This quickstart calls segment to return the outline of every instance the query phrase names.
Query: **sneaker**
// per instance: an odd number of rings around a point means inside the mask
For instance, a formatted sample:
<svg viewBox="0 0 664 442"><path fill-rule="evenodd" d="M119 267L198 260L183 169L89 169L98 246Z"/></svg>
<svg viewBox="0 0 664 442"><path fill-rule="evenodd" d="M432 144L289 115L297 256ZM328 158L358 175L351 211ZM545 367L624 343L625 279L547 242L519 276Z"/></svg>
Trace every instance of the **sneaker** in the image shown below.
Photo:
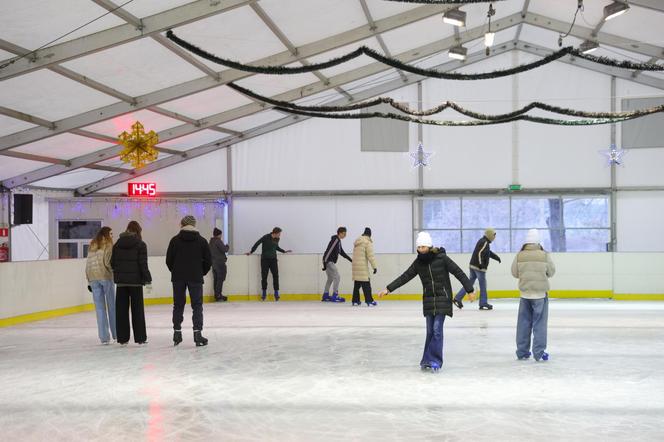
<svg viewBox="0 0 664 442"><path fill-rule="evenodd" d="M377 302L375 301L370 301L372 302L367 302L367 306L370 307L377 306Z"/></svg>
<svg viewBox="0 0 664 442"><path fill-rule="evenodd" d="M327 302L331 301L331 297L330 297L329 293L324 293L322 296L321 302Z"/></svg>
<svg viewBox="0 0 664 442"><path fill-rule="evenodd" d="M493 308L494 307L490 304L484 304L486 305L482 305L478 308L481 310L492 310Z"/></svg>
<svg viewBox="0 0 664 442"><path fill-rule="evenodd" d="M549 355L549 354L545 352L544 351L540 357L541 358L536 358L536 361L548 361L550 356Z"/></svg>
<svg viewBox="0 0 664 442"><path fill-rule="evenodd" d="M458 309L463 309L463 304L461 300L454 298L453 301L454 305L457 306Z"/></svg>

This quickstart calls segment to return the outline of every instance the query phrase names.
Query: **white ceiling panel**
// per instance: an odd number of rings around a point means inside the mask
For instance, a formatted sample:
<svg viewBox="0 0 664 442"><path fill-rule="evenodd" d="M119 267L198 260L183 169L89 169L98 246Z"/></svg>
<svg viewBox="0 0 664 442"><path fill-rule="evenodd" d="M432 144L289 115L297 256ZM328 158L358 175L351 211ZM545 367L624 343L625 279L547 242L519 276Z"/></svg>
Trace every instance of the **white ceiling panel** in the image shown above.
<svg viewBox="0 0 664 442"><path fill-rule="evenodd" d="M305 73L293 75L265 75L261 74L252 76L237 82L237 84L245 88L250 89L262 95L271 96L285 92L294 89L307 86L307 85L321 81L312 73ZM299 63L288 65L289 66L302 66Z"/></svg>
<svg viewBox="0 0 664 442"><path fill-rule="evenodd" d="M51 165L52 164L9 157L0 157L0 181L21 174Z"/></svg>
<svg viewBox="0 0 664 442"><path fill-rule="evenodd" d="M33 183L32 185L43 187L63 189L74 189L96 181L116 175L118 173L94 169L80 168L67 172L63 174Z"/></svg>
<svg viewBox="0 0 664 442"><path fill-rule="evenodd" d="M146 38L102 51L65 63L64 66L131 96L139 96L160 89L205 76L202 72L188 63L160 44L151 39Z"/></svg>
<svg viewBox="0 0 664 442"><path fill-rule="evenodd" d="M0 5L0 38L28 49L33 50L108 12L90 0L67 0L66 2L49 0L1 0ZM112 14L108 15L59 40L55 44L90 34L125 23L124 21Z"/></svg>
<svg viewBox="0 0 664 442"><path fill-rule="evenodd" d="M225 86L215 88L163 104L161 107L195 119L200 119L249 103L253 101Z"/></svg>
<svg viewBox="0 0 664 442"><path fill-rule="evenodd" d="M552 50L559 50L560 48L557 43L559 34L556 32L533 26L527 25L523 25L520 37L520 41L530 43L548 48ZM572 36L568 36L563 41L563 47L570 46L578 47L582 42L582 40Z"/></svg>
<svg viewBox="0 0 664 442"><path fill-rule="evenodd" d="M268 13L272 19L294 45L299 46L368 24L359 0L338 0L334 1L324 0L262 0L258 3Z"/></svg>
<svg viewBox="0 0 664 442"><path fill-rule="evenodd" d="M577 8L578 3L577 0L558 0L554 1L548 0L531 0L528 11L534 13L571 23ZM584 27L593 28L603 19L603 8L612 2L609 0L586 0L584 3L584 10L578 14L576 24Z"/></svg>
<svg viewBox="0 0 664 442"><path fill-rule="evenodd" d="M112 137L116 137L124 131L130 131L132 126L136 121L140 121L143 125L146 132L153 130L157 132L184 124L184 123L147 110L139 111L119 116L84 128L86 130L103 134Z"/></svg>
<svg viewBox="0 0 664 442"><path fill-rule="evenodd" d="M307 60L313 63L318 63L330 60L341 56L353 51L361 46L366 46L384 55L384 53L379 43L375 37L373 37L353 44L342 47L335 50L326 52L310 58ZM361 56L338 66L323 70L320 72L325 76L329 77L361 67L375 62L375 60L365 55Z"/></svg>
<svg viewBox="0 0 664 442"><path fill-rule="evenodd" d="M0 114L0 136L2 136L28 129L36 126L35 125L19 120L9 117Z"/></svg>
<svg viewBox="0 0 664 442"><path fill-rule="evenodd" d="M143 18L192 2L194 0L153 0L151 1L134 1L123 7L123 9L127 11L136 17ZM116 0L115 3L118 4L126 3L124 1Z"/></svg>
<svg viewBox="0 0 664 442"><path fill-rule="evenodd" d="M230 135L211 130L204 130L198 132L162 143L160 143L160 146L177 150L184 151L209 143L219 141L230 136Z"/></svg>
<svg viewBox="0 0 664 442"><path fill-rule="evenodd" d="M249 116L238 119L224 124L224 127L236 131L245 131L277 120L285 117L285 115L276 111L268 110Z"/></svg>
<svg viewBox="0 0 664 442"><path fill-rule="evenodd" d="M107 95L96 91L48 70L40 70L31 73L6 80L0 82L0 105L48 120L54 121L117 102L116 98Z"/></svg>
<svg viewBox="0 0 664 442"><path fill-rule="evenodd" d="M382 34L387 45L394 55L396 55L414 48L446 38L454 35L454 27L450 25L443 23L441 16L437 15L403 27Z"/></svg>
<svg viewBox="0 0 664 442"><path fill-rule="evenodd" d="M122 168L130 170L133 169L131 165L120 160L119 156L114 157L96 164L106 166ZM157 160L159 160L170 157L172 155L159 152Z"/></svg>
<svg viewBox="0 0 664 442"><path fill-rule="evenodd" d="M639 41L662 47L664 47L664 13L660 13L647 9L635 7L631 7L627 12L605 23L601 30L603 32L619 35Z"/></svg>
<svg viewBox="0 0 664 442"><path fill-rule="evenodd" d="M459 8L467 13L466 22L466 26L460 28L460 32L468 28L473 28L484 25L488 25L487 13L489 8L489 3L465 5ZM508 16L522 11L524 2L521 0L507 0L509 1L494 2L492 4L496 12L492 18L492 22ZM447 26L451 26L453 25L445 24Z"/></svg>
<svg viewBox="0 0 664 442"><path fill-rule="evenodd" d="M66 133L44 139L18 147L13 150L25 153L40 155L63 159L70 159L78 156L85 155L109 146L109 143L88 138L72 134Z"/></svg>
<svg viewBox="0 0 664 442"><path fill-rule="evenodd" d="M417 4L410 4L380 0L367 0L367 4L373 19L378 20L394 15L396 15L421 6Z"/></svg>
<svg viewBox="0 0 664 442"><path fill-rule="evenodd" d="M286 50L286 48L260 19L253 10L245 6L174 29L176 35L217 56L246 63ZM215 71L223 71L226 67L198 58Z"/></svg>

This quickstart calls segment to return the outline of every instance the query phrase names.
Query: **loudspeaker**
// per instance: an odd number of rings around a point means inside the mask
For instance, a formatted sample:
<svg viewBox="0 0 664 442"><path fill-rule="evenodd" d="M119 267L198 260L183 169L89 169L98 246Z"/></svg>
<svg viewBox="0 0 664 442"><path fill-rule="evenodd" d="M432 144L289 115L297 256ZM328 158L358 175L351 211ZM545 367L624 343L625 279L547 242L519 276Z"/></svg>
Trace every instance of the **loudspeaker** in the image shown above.
<svg viewBox="0 0 664 442"><path fill-rule="evenodd" d="M33 194L13 194L14 198L13 202L14 208L14 225L28 224L32 224L33 210Z"/></svg>

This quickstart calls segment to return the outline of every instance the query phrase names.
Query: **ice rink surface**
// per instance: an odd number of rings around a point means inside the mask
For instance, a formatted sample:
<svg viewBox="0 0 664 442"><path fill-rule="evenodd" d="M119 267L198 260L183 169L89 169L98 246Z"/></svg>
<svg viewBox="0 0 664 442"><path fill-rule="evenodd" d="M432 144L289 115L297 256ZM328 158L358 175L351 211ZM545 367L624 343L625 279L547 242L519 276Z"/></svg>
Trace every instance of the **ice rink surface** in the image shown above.
<svg viewBox="0 0 664 442"><path fill-rule="evenodd" d="M169 306L147 307L148 346L100 346L93 312L0 329L0 439L8 441L145 441L252 441L256 440L295 441L434 440L438 441L569 440L664 440L664 303L569 300L550 301L548 362L517 361L514 352L517 300L494 301L495 311L478 311L475 302L445 321L445 366L439 374L421 372L419 366L425 331L420 302L381 302L374 308L306 302L205 304L205 334L211 342L208 347L194 348L188 305L183 326L185 342L173 349Z"/></svg>

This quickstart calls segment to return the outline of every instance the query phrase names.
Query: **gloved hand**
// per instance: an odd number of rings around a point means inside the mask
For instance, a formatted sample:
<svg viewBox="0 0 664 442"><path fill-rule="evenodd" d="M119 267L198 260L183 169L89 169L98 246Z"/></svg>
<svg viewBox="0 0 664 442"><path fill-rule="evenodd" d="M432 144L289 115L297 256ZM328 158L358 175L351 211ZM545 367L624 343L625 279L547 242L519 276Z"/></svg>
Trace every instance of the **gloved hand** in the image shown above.
<svg viewBox="0 0 664 442"><path fill-rule="evenodd" d="M326 271L326 265L323 265L322 270L322 271Z"/></svg>
<svg viewBox="0 0 664 442"><path fill-rule="evenodd" d="M501 259L498 255L496 258L496 260L500 263L501 263Z"/></svg>
<svg viewBox="0 0 664 442"><path fill-rule="evenodd" d="M90 293L92 293L92 289L90 285L89 286L88 284L87 289Z"/></svg>
<svg viewBox="0 0 664 442"><path fill-rule="evenodd" d="M377 268L374 268L373 270L373 274L376 274L377 272Z"/></svg>

